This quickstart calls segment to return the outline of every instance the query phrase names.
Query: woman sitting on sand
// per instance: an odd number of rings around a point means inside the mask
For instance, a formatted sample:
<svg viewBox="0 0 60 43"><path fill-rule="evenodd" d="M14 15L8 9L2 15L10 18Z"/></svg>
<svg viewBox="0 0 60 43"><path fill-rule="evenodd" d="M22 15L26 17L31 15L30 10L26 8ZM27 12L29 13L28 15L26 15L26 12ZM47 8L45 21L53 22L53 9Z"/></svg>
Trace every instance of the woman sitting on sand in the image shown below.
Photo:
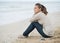
<svg viewBox="0 0 60 43"><path fill-rule="evenodd" d="M48 11L47 13L46 7L39 3L36 3L34 9L34 14L32 18L30 20L31 24L29 26L25 31L23 34L24 37L28 37L29 33L33 31L35 27L39 33L40 33L42 37L46 38L50 38L53 37L47 34L47 33L43 31L46 25L45 23L47 23L46 20L48 18L46 18Z"/></svg>

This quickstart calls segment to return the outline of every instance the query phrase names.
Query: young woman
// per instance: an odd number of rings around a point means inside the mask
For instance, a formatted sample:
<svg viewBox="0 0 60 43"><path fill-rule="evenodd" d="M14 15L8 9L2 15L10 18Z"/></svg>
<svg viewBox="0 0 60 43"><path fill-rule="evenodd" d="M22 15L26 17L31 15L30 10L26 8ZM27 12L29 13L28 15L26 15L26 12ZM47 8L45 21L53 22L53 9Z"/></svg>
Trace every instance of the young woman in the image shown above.
<svg viewBox="0 0 60 43"><path fill-rule="evenodd" d="M40 33L42 37L47 38L51 38L53 36L49 36L45 31L43 31L46 25L45 22L46 24L46 18L48 11L47 13L46 7L39 3L36 3L34 9L34 14L30 20L31 23L28 28L27 28L23 34L23 36L28 37L29 33L31 32L36 28L39 33Z"/></svg>

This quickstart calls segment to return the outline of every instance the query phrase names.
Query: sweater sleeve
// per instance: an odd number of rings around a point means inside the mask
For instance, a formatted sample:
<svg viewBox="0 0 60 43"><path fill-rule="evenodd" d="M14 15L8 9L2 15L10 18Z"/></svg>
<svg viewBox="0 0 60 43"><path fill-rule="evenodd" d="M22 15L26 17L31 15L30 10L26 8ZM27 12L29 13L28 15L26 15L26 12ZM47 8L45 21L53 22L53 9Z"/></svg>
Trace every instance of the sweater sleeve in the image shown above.
<svg viewBox="0 0 60 43"><path fill-rule="evenodd" d="M40 17L39 14L35 14L37 15L33 15L30 19L30 22L37 21L41 18Z"/></svg>

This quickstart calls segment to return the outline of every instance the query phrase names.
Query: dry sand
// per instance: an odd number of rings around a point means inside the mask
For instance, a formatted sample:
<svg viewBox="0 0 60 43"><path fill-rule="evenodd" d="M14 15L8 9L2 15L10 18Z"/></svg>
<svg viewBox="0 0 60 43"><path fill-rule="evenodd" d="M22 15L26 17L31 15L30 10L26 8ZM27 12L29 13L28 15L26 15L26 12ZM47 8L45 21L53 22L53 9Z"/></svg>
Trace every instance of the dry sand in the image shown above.
<svg viewBox="0 0 60 43"><path fill-rule="evenodd" d="M41 36L38 35L38 36L35 35L34 37L33 35L28 37L29 38L21 38L21 37L15 40L13 43L60 43L60 29L58 30L56 30L54 36L55 37L49 38L44 39L46 40L41 40Z"/></svg>
<svg viewBox="0 0 60 43"><path fill-rule="evenodd" d="M22 35L23 32L25 31L25 29L29 26L30 23L28 19L27 20L20 21L15 23L8 24L0 26L0 43L60 43L60 15L58 16L58 14L60 14L60 12L54 13L55 14L55 19L56 19L55 24L53 23L54 27L55 27L56 31L55 31L54 37L50 39L46 39L46 40L40 40L40 34L37 32L37 30L35 30L32 33L30 33L30 37L27 38L20 38L18 39L19 36ZM53 14L53 13L52 13ZM56 14L57 14L57 15ZM53 17L54 17L54 16ZM56 18L57 18L57 19Z"/></svg>

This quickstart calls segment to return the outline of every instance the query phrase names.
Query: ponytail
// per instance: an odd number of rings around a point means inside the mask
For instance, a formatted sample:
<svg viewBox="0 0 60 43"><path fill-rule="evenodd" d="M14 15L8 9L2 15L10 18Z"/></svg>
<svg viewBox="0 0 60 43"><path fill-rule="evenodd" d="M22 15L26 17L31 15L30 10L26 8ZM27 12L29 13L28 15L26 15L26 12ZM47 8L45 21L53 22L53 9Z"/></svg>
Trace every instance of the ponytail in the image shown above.
<svg viewBox="0 0 60 43"><path fill-rule="evenodd" d="M44 14L48 15L46 14L48 13L46 7L42 5L40 6L42 6L41 10Z"/></svg>
<svg viewBox="0 0 60 43"><path fill-rule="evenodd" d="M41 10L46 16L48 12L47 11L46 7L43 5L39 3L34 4L37 5L40 9L41 7Z"/></svg>

